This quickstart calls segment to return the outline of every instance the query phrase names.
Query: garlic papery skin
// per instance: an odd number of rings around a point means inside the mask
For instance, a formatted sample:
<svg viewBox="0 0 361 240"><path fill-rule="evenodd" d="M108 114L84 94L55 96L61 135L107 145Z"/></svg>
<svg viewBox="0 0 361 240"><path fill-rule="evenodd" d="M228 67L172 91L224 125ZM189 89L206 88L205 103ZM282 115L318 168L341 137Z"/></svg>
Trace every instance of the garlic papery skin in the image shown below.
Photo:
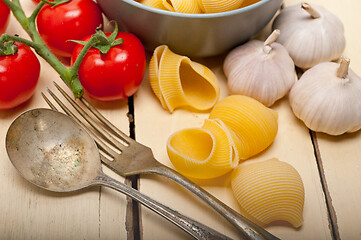
<svg viewBox="0 0 361 240"><path fill-rule="evenodd" d="M295 69L294 63L286 50L281 44L274 42L280 34L280 30L274 30L272 34L264 42L257 40L250 41L232 50L226 57L223 65L223 69L227 79L227 83L229 91L233 95L239 94L248 96L253 98L264 104L266 106L271 106L274 102L287 94L296 80Z"/></svg>
<svg viewBox="0 0 361 240"><path fill-rule="evenodd" d="M341 63L329 62L321 63L307 70L293 86L289 94L289 99L291 107L296 117L302 120L309 129L318 132L323 132L332 135L340 135L347 132L355 132L361 128L361 78L355 74L352 70L348 68L349 60L342 57Z"/></svg>
<svg viewBox="0 0 361 240"><path fill-rule="evenodd" d="M338 59L342 54L345 48L345 43L344 28L342 23L338 17L321 6L312 5L305 3L290 6L283 9L273 22L273 29L280 29L282 34L276 41L286 47L296 66L303 69L307 69L319 63L331 61Z"/></svg>

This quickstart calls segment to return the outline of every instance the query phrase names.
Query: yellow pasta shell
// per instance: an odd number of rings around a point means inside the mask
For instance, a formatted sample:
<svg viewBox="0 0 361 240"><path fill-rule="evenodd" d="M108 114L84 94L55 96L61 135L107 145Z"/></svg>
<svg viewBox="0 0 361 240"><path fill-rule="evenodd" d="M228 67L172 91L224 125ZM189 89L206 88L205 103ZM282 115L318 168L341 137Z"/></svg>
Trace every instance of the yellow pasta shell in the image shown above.
<svg viewBox="0 0 361 240"><path fill-rule="evenodd" d="M143 0L141 3L150 7L156 8L164 10L167 10L163 3L163 0Z"/></svg>
<svg viewBox="0 0 361 240"><path fill-rule="evenodd" d="M149 63L149 75L150 85L154 93L159 100L160 100L162 107L168 110L168 108L162 95L159 83L159 70L160 60L167 47L166 45L161 45L155 49L152 57Z"/></svg>
<svg viewBox="0 0 361 240"><path fill-rule="evenodd" d="M241 8L244 7L254 4L262 0L244 0L241 5Z"/></svg>
<svg viewBox="0 0 361 240"><path fill-rule="evenodd" d="M219 86L217 78L211 70L203 65L192 61L187 57L176 54L169 50L168 46L162 45L155 49L154 53L150 61L149 68L149 76L151 88L160 101L163 107L167 110L171 112L180 107L188 106L201 111L207 110L213 107L219 98Z"/></svg>
<svg viewBox="0 0 361 240"><path fill-rule="evenodd" d="M224 12L237 9L240 8L243 2L243 0L200 0L201 4L202 4L201 8L205 10L203 11L206 13L211 13Z"/></svg>
<svg viewBox="0 0 361 240"><path fill-rule="evenodd" d="M167 143L167 152L170 160L175 168L184 175L192 178L205 179L221 176L230 171L237 166L239 158L236 146L234 141L236 137L228 127L222 122L218 120L205 120L204 125L200 128L187 129L181 130L171 135Z"/></svg>
<svg viewBox="0 0 361 240"><path fill-rule="evenodd" d="M235 197L240 205L242 213L250 219L262 225L265 225L278 220L290 222L294 227L298 227L302 225L302 215L304 203L304 186L301 178L297 170L287 163L274 158L260 162L248 163L246 162L241 164L232 172L231 181L232 189Z"/></svg>
<svg viewBox="0 0 361 240"><path fill-rule="evenodd" d="M165 8L171 11L173 11L183 13L193 13L197 14L198 13L202 13L202 11L199 5L198 4L198 0L163 0L163 4Z"/></svg>
<svg viewBox="0 0 361 240"><path fill-rule="evenodd" d="M273 109L268 108L258 101L250 97L242 95L231 95L219 101L214 107L210 113L209 119L220 119L236 134L239 139L241 147L238 150L241 159L246 159L259 153L268 147L274 140L277 134L278 128L278 114Z"/></svg>

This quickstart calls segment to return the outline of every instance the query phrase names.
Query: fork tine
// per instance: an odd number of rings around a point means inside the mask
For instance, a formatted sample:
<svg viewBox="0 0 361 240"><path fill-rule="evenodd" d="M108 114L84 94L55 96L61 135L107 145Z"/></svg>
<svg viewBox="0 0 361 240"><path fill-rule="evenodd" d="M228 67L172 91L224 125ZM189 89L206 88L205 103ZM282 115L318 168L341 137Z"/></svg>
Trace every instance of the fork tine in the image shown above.
<svg viewBox="0 0 361 240"><path fill-rule="evenodd" d="M51 101L47 98L43 92L41 92L41 94L44 99L50 107L54 110L58 111L58 109L54 106L56 105L53 105Z"/></svg>
<svg viewBox="0 0 361 240"><path fill-rule="evenodd" d="M88 123L108 141L108 143L121 150L125 147L129 145L129 141L128 140L124 138L120 138L121 142L112 135L109 130L106 129L94 121L77 103L62 89L59 85L54 82L53 82L56 87L59 91L77 111Z"/></svg>
<svg viewBox="0 0 361 240"><path fill-rule="evenodd" d="M102 160L109 161L113 161L109 159L110 158L114 158L113 156L117 153L112 149L106 145L104 141L95 134L92 130L85 126L83 122L79 120L79 118L72 113L60 100L51 90L47 88L47 90L52 97L64 111L64 112L70 116L78 123L83 127L88 130L88 132L94 140L98 146L105 153L100 152L102 159ZM43 98L52 109L58 111L58 109L52 103L45 95L44 93L41 93ZM110 157L106 157L105 154L109 156Z"/></svg>
<svg viewBox="0 0 361 240"><path fill-rule="evenodd" d="M88 102L85 98L81 97L80 100L98 119L99 120L119 137L128 141L132 141L134 140L120 130L115 126L107 119L94 107Z"/></svg>

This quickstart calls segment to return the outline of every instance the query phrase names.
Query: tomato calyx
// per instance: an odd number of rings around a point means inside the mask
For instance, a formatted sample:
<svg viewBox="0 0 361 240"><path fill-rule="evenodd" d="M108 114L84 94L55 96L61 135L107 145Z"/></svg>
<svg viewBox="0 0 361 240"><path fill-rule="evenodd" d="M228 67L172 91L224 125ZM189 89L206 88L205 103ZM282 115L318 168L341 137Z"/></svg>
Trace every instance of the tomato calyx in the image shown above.
<svg viewBox="0 0 361 240"><path fill-rule="evenodd" d="M12 55L18 52L18 48L15 44L14 45L15 41L10 40L8 41L4 41L0 42L0 56L3 56Z"/></svg>
<svg viewBox="0 0 361 240"><path fill-rule="evenodd" d="M100 53L100 54L104 55L108 53L111 48L121 44L125 41L121 38L116 39L117 36L119 31L118 28L117 24L115 22L115 28L111 35L108 38L106 35L100 28L100 27L97 28L96 33L91 37L95 39L95 40L93 44L92 43L92 47L98 49ZM88 44L88 41L84 41L70 40L72 41L85 46L86 45Z"/></svg>
<svg viewBox="0 0 361 240"><path fill-rule="evenodd" d="M70 0L50 0L52 1L44 0L40 0L43 2L47 4L53 6L51 7L56 7L56 6L72 1Z"/></svg>

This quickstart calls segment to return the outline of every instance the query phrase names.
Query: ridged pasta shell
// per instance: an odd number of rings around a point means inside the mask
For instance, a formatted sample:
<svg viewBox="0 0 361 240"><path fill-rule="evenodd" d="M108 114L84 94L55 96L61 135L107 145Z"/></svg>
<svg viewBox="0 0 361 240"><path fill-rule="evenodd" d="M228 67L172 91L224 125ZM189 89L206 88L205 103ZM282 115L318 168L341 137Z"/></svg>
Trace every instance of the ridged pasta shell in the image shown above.
<svg viewBox="0 0 361 240"><path fill-rule="evenodd" d="M149 63L149 75L150 85L154 93L159 100L160 100L162 107L168 110L168 108L162 95L159 82L159 70L160 60L163 54L167 47L166 45L161 45L155 49L152 57Z"/></svg>
<svg viewBox="0 0 361 240"><path fill-rule="evenodd" d="M277 134L278 128L278 116L277 112L265 106L256 100L250 97L242 95L231 95L219 101L214 107L210 113L209 119L220 119L236 134L239 139L241 146L238 150L240 159L246 159L259 153L268 147L274 140Z"/></svg>
<svg viewBox="0 0 361 240"><path fill-rule="evenodd" d="M254 4L262 0L244 0L241 6L241 8L244 7Z"/></svg>
<svg viewBox="0 0 361 240"><path fill-rule="evenodd" d="M150 7L156 8L164 10L167 10L163 3L163 0L143 0L141 3Z"/></svg>
<svg viewBox="0 0 361 240"><path fill-rule="evenodd" d="M237 9L240 8L244 0L201 0L198 2L200 2L202 6L201 7L204 11L206 13L211 13L224 12Z"/></svg>
<svg viewBox="0 0 361 240"><path fill-rule="evenodd" d="M221 176L230 171L237 166L239 158L235 141L237 136L222 122L218 120L210 120L206 119L202 128L196 128L180 130L169 137L167 144L167 152L170 160L175 168L184 175L192 178L205 179Z"/></svg>
<svg viewBox="0 0 361 240"><path fill-rule="evenodd" d="M218 100L220 92L218 81L213 72L208 68L198 63L191 61L188 57L179 55L174 53L165 45L161 45L155 49L154 53L150 61L149 68L149 76L151 88L160 101L163 107L172 113L177 107L189 106L197 110L202 111L212 108Z"/></svg>
<svg viewBox="0 0 361 240"><path fill-rule="evenodd" d="M172 11L183 13L192 13L196 14L198 13L202 13L202 11L198 3L198 0L163 0L163 4L166 9Z"/></svg>
<svg viewBox="0 0 361 240"><path fill-rule="evenodd" d="M287 163L274 158L263 162L246 163L241 164L232 172L231 183L233 192L235 197L240 205L241 209L245 216L262 225L265 225L278 220L290 222L294 227L298 227L302 225L302 215L304 203L304 188L302 180L297 170Z"/></svg>

